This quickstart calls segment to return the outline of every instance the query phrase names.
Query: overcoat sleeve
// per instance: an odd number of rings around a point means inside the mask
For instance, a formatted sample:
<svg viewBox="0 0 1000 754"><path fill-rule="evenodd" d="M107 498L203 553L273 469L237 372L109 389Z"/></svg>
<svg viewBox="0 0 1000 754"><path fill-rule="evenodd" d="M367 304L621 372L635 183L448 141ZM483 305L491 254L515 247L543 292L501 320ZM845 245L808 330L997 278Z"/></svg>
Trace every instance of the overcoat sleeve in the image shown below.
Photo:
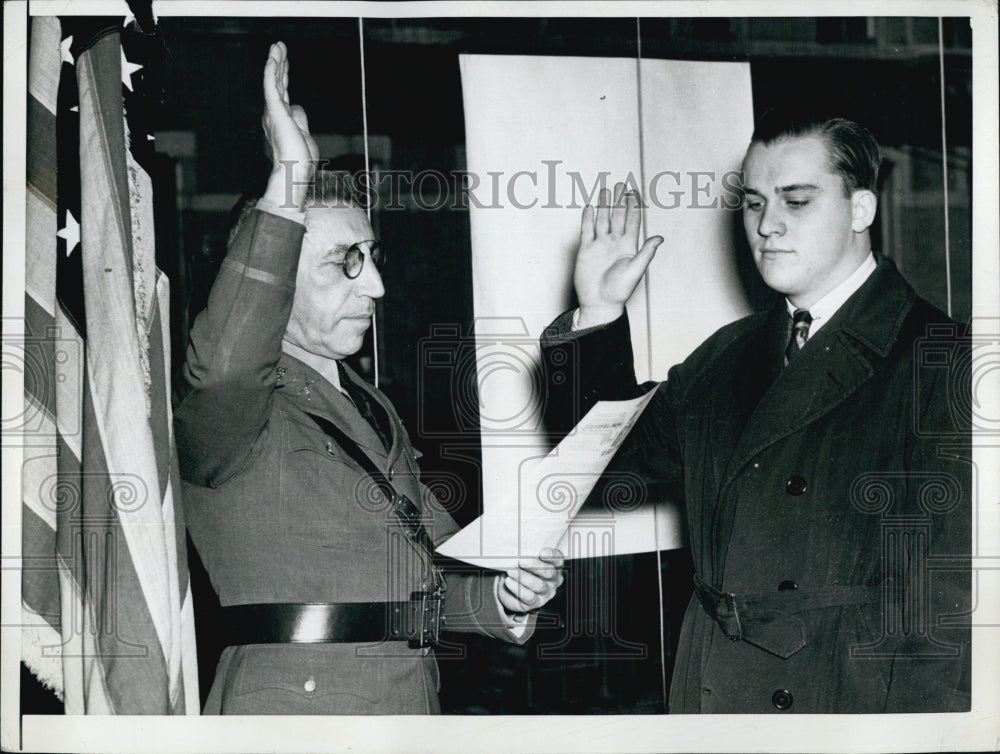
<svg viewBox="0 0 1000 754"><path fill-rule="evenodd" d="M672 367L665 382L638 384L635 377L629 322L626 313L607 325L572 332L572 312L566 312L554 320L544 331L541 339L545 392L543 417L547 429L556 440L568 433L599 400L630 400L652 390L657 392L608 469L625 468L640 475L649 492L660 498L683 502L683 470L677 431L677 410L683 395L687 367L683 364Z"/></svg>

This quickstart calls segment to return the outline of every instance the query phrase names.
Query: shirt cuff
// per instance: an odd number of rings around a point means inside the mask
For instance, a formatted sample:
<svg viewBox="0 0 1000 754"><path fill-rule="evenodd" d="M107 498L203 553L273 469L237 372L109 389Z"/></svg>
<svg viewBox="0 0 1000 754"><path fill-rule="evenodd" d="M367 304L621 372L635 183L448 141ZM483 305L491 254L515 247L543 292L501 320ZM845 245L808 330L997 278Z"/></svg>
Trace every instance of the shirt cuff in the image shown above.
<svg viewBox="0 0 1000 754"><path fill-rule="evenodd" d="M570 332L585 332L604 327L614 322L627 312L625 309L619 314L610 318L582 328L579 323L581 315L581 310L578 306L573 312L570 325Z"/></svg>
<svg viewBox="0 0 1000 754"><path fill-rule="evenodd" d="M501 586L504 575L502 574L496 577L494 581L494 597L500 614L505 622L507 628L515 638L522 638L527 630L529 617L527 613L520 613L510 614L502 604L499 598L499 590Z"/></svg>
<svg viewBox="0 0 1000 754"><path fill-rule="evenodd" d="M305 225L305 214L304 210L291 209L283 207L275 203L264 198L260 198L255 205L256 209Z"/></svg>

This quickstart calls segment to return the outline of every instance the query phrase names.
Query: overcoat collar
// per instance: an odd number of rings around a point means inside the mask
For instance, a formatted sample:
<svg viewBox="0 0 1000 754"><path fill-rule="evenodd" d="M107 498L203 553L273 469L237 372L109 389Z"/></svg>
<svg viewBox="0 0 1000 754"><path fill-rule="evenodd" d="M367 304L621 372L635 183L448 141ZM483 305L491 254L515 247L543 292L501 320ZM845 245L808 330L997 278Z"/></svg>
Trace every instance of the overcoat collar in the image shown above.
<svg viewBox="0 0 1000 754"><path fill-rule="evenodd" d="M282 353L278 365L279 374L278 385L284 396L303 412L323 417L344 430L379 467L385 462L389 468L395 463L401 451L400 436L390 415L389 423L392 427L392 446L387 454L378 436L349 398L308 365L287 353ZM373 403L386 412L383 398L345 363L343 375L369 394Z"/></svg>
<svg viewBox="0 0 1000 754"><path fill-rule="evenodd" d="M766 448L826 414L841 403L873 374L875 360L889 354L915 298L914 292L898 273L890 260L880 258L876 269L865 283L836 313L815 338L810 339L792 363L782 369L784 343L788 336L788 319L784 299L778 302L767 318L763 327L751 333L737 361L734 386L735 411L746 419L727 466L720 495L751 458Z"/></svg>

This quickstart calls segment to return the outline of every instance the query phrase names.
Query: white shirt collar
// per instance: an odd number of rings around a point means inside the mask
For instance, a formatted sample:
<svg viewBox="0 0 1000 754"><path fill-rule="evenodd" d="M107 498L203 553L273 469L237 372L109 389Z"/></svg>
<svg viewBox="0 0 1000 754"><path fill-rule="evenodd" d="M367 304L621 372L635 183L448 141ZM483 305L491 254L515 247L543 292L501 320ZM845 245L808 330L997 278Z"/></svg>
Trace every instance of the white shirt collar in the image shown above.
<svg viewBox="0 0 1000 754"><path fill-rule="evenodd" d="M841 283L818 301L808 308L812 320L809 330L809 338L813 337L817 332L864 283L877 267L873 253L869 254L856 270ZM786 297L786 307L790 316L795 312L796 308Z"/></svg>

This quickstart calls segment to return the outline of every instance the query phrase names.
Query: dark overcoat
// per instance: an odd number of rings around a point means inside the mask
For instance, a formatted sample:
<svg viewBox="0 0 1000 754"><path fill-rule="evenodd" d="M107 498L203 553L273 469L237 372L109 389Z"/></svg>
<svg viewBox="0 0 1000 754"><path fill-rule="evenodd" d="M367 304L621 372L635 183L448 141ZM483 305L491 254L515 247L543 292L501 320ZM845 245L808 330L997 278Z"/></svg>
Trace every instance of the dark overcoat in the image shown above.
<svg viewBox="0 0 1000 754"><path fill-rule="evenodd" d="M917 296L889 261L881 258L873 274L787 366L782 362L790 323L784 303L721 328L668 374L614 463L635 469L684 506L697 586L682 626L670 697L670 712L736 713L953 711L970 709L970 668L968 623L971 486L967 352L960 327ZM573 333L569 313L554 321L543 337L543 347L568 351L543 363L575 364L571 378L550 379L547 416L554 429L563 431L597 399L625 399L651 387L635 385L627 316L603 327Z"/></svg>
<svg viewBox="0 0 1000 754"><path fill-rule="evenodd" d="M311 418L316 415L342 428L390 480L394 489L416 503L431 537L439 543L458 528L420 479L416 453L389 399L348 370L347 376L387 413L393 439L388 452L348 398L306 364L281 352L281 342L290 313L303 226L272 214L254 210L233 241L205 308L196 320L174 414L188 530L223 606L257 603L328 603L401 601L434 585L429 554L407 535L382 495L354 460ZM432 648L412 648L400 640L368 643L231 645L222 653L205 712L233 714L414 714L438 712L438 668ZM443 608L447 627L523 642L531 635L532 620L514 636L493 594L495 577L472 574L448 574Z"/></svg>

